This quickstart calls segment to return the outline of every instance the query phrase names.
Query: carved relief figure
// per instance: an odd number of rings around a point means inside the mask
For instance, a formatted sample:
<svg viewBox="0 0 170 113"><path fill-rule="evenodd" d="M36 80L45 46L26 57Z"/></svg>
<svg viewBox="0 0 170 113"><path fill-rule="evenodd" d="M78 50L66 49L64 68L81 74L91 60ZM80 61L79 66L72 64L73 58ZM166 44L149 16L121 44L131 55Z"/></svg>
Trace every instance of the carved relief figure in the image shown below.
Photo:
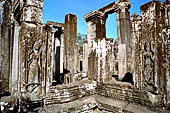
<svg viewBox="0 0 170 113"><path fill-rule="evenodd" d="M33 50L31 54L30 55L29 65L28 80L28 84L26 88L29 94L30 93L36 100L38 97L34 95L37 95L40 91L40 78L39 80L40 76L40 45L38 41L36 41L33 46ZM32 97L31 100L34 100Z"/></svg>
<svg viewBox="0 0 170 113"><path fill-rule="evenodd" d="M150 46L149 42L146 41L145 46L145 51L143 55L144 55L144 71L145 85L147 89L147 90L152 92L154 87L154 56Z"/></svg>

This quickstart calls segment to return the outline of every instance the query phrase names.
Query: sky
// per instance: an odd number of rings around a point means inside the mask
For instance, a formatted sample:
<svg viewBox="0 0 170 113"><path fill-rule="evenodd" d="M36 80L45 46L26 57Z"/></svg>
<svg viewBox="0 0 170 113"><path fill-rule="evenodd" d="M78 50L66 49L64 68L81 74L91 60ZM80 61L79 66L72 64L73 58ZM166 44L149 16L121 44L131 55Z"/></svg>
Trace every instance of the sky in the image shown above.
<svg viewBox="0 0 170 113"><path fill-rule="evenodd" d="M77 33L86 34L87 34L87 25L83 15L85 15L90 12L94 10L97 10L117 0L44 0L43 11L43 23L45 23L48 21L52 21L60 23L64 23L65 17L65 15L69 13L73 14L77 16ZM114 38L114 40L117 36L117 29L116 18L116 14L110 14L106 22L106 37L109 38ZM148 2L153 1L151 0L130 0L131 4L130 13L131 16L134 13L136 13L140 15L140 6ZM161 1L165 1L163 0L158 0Z"/></svg>

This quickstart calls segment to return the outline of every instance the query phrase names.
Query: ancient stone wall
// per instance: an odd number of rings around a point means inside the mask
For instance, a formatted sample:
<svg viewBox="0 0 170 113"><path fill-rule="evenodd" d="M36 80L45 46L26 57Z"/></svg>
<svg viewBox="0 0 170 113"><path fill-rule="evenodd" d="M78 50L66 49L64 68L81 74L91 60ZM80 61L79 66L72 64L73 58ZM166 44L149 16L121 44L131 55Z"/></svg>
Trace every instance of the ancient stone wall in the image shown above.
<svg viewBox="0 0 170 113"><path fill-rule="evenodd" d="M93 80L97 80L99 82L104 82L108 81L112 79L113 70L114 66L114 61L113 63L114 57L114 52L113 41L112 39L108 39L104 38L102 39L98 39L97 42L93 40L92 42L91 40L92 47L90 51L90 54L88 56L88 78ZM87 51L87 48L85 48L84 52ZM90 49L89 47L88 50ZM87 46L86 44L85 46Z"/></svg>
<svg viewBox="0 0 170 113"><path fill-rule="evenodd" d="M105 38L101 40L98 40L96 48L95 52L96 50L97 63L98 61L97 66L97 73L98 71L97 76L98 74L97 79L97 81L104 82L106 82L112 80L113 68L114 67L113 64L114 66L113 61L114 58L113 55L114 57L113 52L113 40L111 39L105 39Z"/></svg>
<svg viewBox="0 0 170 113"><path fill-rule="evenodd" d="M116 11L117 23L117 30L118 46L118 58L119 74L119 80L122 80L125 75L127 72L131 72L132 74L132 67L131 69L132 62L132 58L131 60L132 54L131 40L130 26L130 12L128 11L131 6L131 3L128 1L120 2L119 0L117 4L116 2L116 4L118 7Z"/></svg>
<svg viewBox="0 0 170 113"><path fill-rule="evenodd" d="M85 80L84 81L80 81L76 83L63 85L51 86L50 86L48 90L47 88L47 93L45 103L46 105L55 104L59 104L73 101L84 97L92 95L96 93L97 82L93 81Z"/></svg>
<svg viewBox="0 0 170 113"><path fill-rule="evenodd" d="M161 2L159 2L153 1L155 2L150 2L142 6L141 5L142 20L136 20L136 22L137 32L133 34L136 36L135 56L136 60L136 70L137 74L136 79L136 87L145 91L149 93L155 93L160 95L162 96L160 97L165 99L163 103L165 104L168 103L167 93L168 89L167 89L169 82L168 83L169 69L169 63L168 65L169 59L168 49L169 44L168 43L169 37L168 30L169 32L168 18L168 14L166 11L167 6ZM133 22L132 25L136 25Z"/></svg>
<svg viewBox="0 0 170 113"><path fill-rule="evenodd" d="M119 82L115 82L114 81L110 82L98 84L97 89L97 94L108 98L109 96L109 98L121 100L128 101L128 102L142 105L154 107L153 106L161 107L163 104L161 100L162 100L162 99L161 95L158 95L158 96L154 98L152 96L154 95L148 94L146 93L135 88L135 87L128 83Z"/></svg>

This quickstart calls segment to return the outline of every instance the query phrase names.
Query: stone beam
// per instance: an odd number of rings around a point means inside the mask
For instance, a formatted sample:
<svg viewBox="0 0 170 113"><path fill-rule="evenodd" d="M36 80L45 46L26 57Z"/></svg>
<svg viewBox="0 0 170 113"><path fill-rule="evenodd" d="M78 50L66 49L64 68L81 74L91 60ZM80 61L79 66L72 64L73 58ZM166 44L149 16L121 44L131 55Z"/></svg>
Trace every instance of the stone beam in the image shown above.
<svg viewBox="0 0 170 113"><path fill-rule="evenodd" d="M129 1L130 0L118 0L118 1L111 3L108 5L104 7L99 9L99 11L100 11L107 15L110 14L114 13L118 10L122 8L122 6L125 7L125 5L128 11L130 9L131 5Z"/></svg>
<svg viewBox="0 0 170 113"><path fill-rule="evenodd" d="M104 7L99 9L100 12L101 10L101 12L110 14L115 12L116 6L115 2L112 3Z"/></svg>
<svg viewBox="0 0 170 113"><path fill-rule="evenodd" d="M48 22L45 24L50 26L51 25L55 27L64 27L64 24L63 23L59 23L50 21L46 21Z"/></svg>

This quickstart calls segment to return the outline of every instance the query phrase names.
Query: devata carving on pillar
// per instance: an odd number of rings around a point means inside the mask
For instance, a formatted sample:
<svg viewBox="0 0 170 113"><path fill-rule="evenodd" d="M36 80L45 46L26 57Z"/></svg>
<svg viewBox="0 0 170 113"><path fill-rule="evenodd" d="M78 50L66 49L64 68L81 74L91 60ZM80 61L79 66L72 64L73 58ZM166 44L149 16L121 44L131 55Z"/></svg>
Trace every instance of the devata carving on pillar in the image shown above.
<svg viewBox="0 0 170 113"><path fill-rule="evenodd" d="M154 92L155 89L156 91L155 87L156 88L154 84L155 84L154 75L154 57L153 53L151 49L151 47L148 41L146 41L145 44L144 60L144 68L145 82L145 86L147 91Z"/></svg>
<svg viewBox="0 0 170 113"><path fill-rule="evenodd" d="M40 43L37 41L36 40L33 46L33 50L31 54L30 53L29 67L28 78L27 76L28 80L28 83L26 87L27 90L31 97L31 100L34 100L34 98L36 99L40 97L37 95L40 95L40 84L41 86L40 81Z"/></svg>

